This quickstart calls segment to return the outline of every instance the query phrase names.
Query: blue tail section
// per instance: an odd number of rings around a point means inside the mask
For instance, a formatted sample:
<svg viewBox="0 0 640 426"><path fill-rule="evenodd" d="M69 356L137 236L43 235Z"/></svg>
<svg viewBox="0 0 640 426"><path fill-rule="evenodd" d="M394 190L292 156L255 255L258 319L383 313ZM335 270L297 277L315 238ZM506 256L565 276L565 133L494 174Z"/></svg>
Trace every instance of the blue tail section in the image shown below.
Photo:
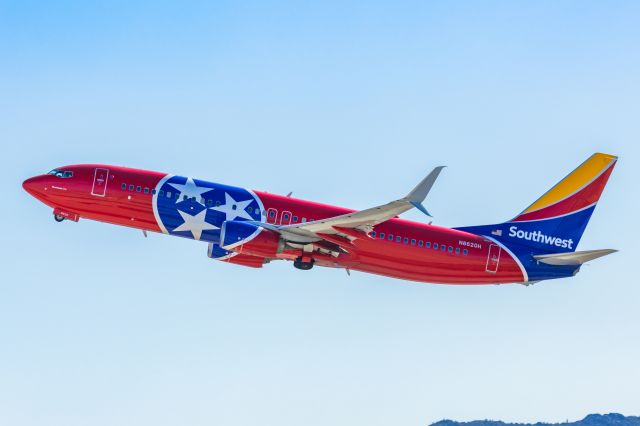
<svg viewBox="0 0 640 426"><path fill-rule="evenodd" d="M536 260L533 256L575 252L618 157L606 154L596 153L560 182L512 220L502 223L487 225L461 227L457 229L483 236L494 241L516 257L526 271L529 281L571 276L578 272L580 265L552 265Z"/></svg>
<svg viewBox="0 0 640 426"><path fill-rule="evenodd" d="M549 219L529 221L511 221L498 224L462 227L456 229L490 237L502 243L508 247L521 247L532 254L545 254L571 252L575 251L596 206L592 206L569 215Z"/></svg>
<svg viewBox="0 0 640 426"><path fill-rule="evenodd" d="M571 252L575 250L593 210L592 208L570 217L559 218L535 222L507 222L499 224L474 226L455 228L457 229L483 236L497 243L518 260L526 272L526 281L535 281L573 276L579 271L580 265L549 265L537 261L533 256L545 254Z"/></svg>

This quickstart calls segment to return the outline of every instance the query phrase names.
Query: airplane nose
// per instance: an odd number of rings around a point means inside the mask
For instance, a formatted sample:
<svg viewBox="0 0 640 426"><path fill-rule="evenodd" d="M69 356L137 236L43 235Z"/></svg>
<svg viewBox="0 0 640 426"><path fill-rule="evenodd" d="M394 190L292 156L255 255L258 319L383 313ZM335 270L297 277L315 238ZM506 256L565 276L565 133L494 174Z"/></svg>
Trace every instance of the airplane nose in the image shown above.
<svg viewBox="0 0 640 426"><path fill-rule="evenodd" d="M22 185L24 190L33 196L37 196L41 192L42 192L44 188L41 181L38 175L25 180Z"/></svg>

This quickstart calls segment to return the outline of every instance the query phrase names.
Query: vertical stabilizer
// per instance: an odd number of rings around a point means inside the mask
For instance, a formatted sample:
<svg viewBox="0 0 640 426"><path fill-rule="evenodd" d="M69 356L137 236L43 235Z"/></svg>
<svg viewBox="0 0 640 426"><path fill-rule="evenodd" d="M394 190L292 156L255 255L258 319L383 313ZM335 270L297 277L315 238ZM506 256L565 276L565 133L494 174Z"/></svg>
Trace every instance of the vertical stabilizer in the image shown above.
<svg viewBox="0 0 640 426"><path fill-rule="evenodd" d="M502 224L465 227L459 229L488 236L499 241L508 247L521 246L536 254L571 252L575 251L598 201L605 187L617 160L616 156L596 152L577 168L513 219Z"/></svg>

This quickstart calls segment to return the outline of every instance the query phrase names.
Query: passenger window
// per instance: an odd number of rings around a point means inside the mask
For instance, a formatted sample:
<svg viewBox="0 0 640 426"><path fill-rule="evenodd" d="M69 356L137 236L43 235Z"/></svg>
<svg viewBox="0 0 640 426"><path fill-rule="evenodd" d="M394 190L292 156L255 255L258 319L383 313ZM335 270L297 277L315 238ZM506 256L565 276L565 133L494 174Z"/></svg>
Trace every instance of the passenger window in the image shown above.
<svg viewBox="0 0 640 426"><path fill-rule="evenodd" d="M418 245L419 247L423 247L423 242L421 239L419 242L418 240Z"/></svg>
<svg viewBox="0 0 640 426"><path fill-rule="evenodd" d="M134 186L135 185L131 184L129 186L129 191L133 191L134 190Z"/></svg>
<svg viewBox="0 0 640 426"><path fill-rule="evenodd" d="M160 190L159 192L159 196L164 196L164 190Z"/></svg>
<svg viewBox="0 0 640 426"><path fill-rule="evenodd" d="M434 250L438 250L439 246L438 243L434 243L433 246Z"/></svg>
<svg viewBox="0 0 640 426"><path fill-rule="evenodd" d="M306 223L307 220L304 216L302 219L302 223Z"/></svg>
<svg viewBox="0 0 640 426"><path fill-rule="evenodd" d="M375 238L376 236L376 231L372 231L370 235Z"/></svg>
<svg viewBox="0 0 640 426"><path fill-rule="evenodd" d="M402 239L402 238L401 236L397 236L396 238L396 242L400 243Z"/></svg>
<svg viewBox="0 0 640 426"><path fill-rule="evenodd" d="M444 245L441 245L441 251L445 252L446 250L446 245L442 244Z"/></svg>
<svg viewBox="0 0 640 426"><path fill-rule="evenodd" d="M122 183L121 188L124 190L126 190L127 186L126 183Z"/></svg>
<svg viewBox="0 0 640 426"><path fill-rule="evenodd" d="M293 216L293 221L294 223L298 222L298 216Z"/></svg>
<svg viewBox="0 0 640 426"><path fill-rule="evenodd" d="M156 193L156 189L152 189L152 194L155 195Z"/></svg>
<svg viewBox="0 0 640 426"><path fill-rule="evenodd" d="M220 201L216 201L215 204L216 207L219 207L221 203Z"/></svg>
<svg viewBox="0 0 640 426"><path fill-rule="evenodd" d="M385 238L385 233L381 232L380 234L380 238L383 239Z"/></svg>
<svg viewBox="0 0 640 426"><path fill-rule="evenodd" d="M457 255L461 254L460 253L460 248L458 247L457 246L455 250Z"/></svg>
<svg viewBox="0 0 640 426"><path fill-rule="evenodd" d="M430 248L431 246L431 242L426 242L425 245L426 248Z"/></svg>
<svg viewBox="0 0 640 426"><path fill-rule="evenodd" d="M464 249L463 251L463 255L465 256L468 255L468 249Z"/></svg>
<svg viewBox="0 0 640 426"><path fill-rule="evenodd" d="M453 247L451 246L448 247L448 252L451 253L453 252Z"/></svg>
<svg viewBox="0 0 640 426"><path fill-rule="evenodd" d="M274 218L275 216L275 212L273 211L269 211L269 216L270 218Z"/></svg>
<svg viewBox="0 0 640 426"><path fill-rule="evenodd" d="M179 199L179 195L180 195L177 191L174 195L174 197L177 201Z"/></svg>
<svg viewBox="0 0 640 426"><path fill-rule="evenodd" d="M404 243L407 244L408 244L409 240L409 238L407 237L404 238Z"/></svg>
<svg viewBox="0 0 640 426"><path fill-rule="evenodd" d="M391 241L393 241L393 234L389 234L388 236L388 240Z"/></svg>
<svg viewBox="0 0 640 426"><path fill-rule="evenodd" d="M147 194L149 193L149 188L145 187L144 189L144 193Z"/></svg>
<svg viewBox="0 0 640 426"><path fill-rule="evenodd" d="M172 198L172 193L171 191L167 191L166 194L167 198Z"/></svg>
<svg viewBox="0 0 640 426"><path fill-rule="evenodd" d="M183 195L183 201L186 201L188 199L187 195Z"/></svg>
<svg viewBox="0 0 640 426"><path fill-rule="evenodd" d="M213 201L214 200L211 199L207 200L207 206L213 206Z"/></svg>
<svg viewBox="0 0 640 426"><path fill-rule="evenodd" d="M412 239L411 241L411 245L414 245L415 247L416 243L416 239Z"/></svg>
<svg viewBox="0 0 640 426"><path fill-rule="evenodd" d="M285 221L289 220L289 215L285 213L283 216L283 218Z"/></svg>
<svg viewBox="0 0 640 426"><path fill-rule="evenodd" d="M137 186L136 188L136 192L141 192L141 186Z"/></svg>

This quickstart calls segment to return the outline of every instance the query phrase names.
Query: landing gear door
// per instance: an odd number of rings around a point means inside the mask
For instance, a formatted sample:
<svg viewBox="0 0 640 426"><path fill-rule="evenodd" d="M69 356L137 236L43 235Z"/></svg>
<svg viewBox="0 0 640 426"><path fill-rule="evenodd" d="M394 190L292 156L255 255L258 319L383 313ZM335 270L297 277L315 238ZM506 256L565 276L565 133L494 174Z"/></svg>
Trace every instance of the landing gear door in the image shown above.
<svg viewBox="0 0 640 426"><path fill-rule="evenodd" d="M96 168L94 174L93 184L92 186L91 195L103 197L106 195L106 192L109 174L109 170L102 168Z"/></svg>
<svg viewBox="0 0 640 426"><path fill-rule="evenodd" d="M497 273L500 258L501 250L500 246L494 244L490 244L489 251L486 264L486 272L491 273Z"/></svg>

